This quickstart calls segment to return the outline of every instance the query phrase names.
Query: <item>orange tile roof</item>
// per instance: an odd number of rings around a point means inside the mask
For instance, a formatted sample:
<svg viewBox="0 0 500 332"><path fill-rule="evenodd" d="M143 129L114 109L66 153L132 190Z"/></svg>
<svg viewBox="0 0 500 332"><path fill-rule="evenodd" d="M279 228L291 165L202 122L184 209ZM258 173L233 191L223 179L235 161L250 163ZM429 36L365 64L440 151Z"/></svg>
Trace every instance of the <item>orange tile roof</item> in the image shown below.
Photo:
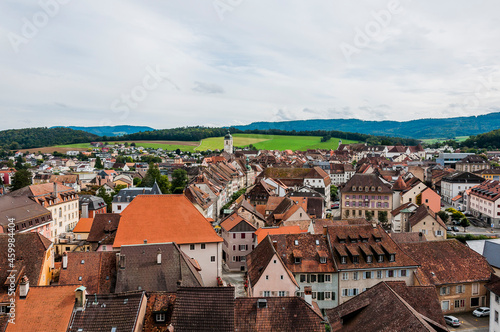
<svg viewBox="0 0 500 332"><path fill-rule="evenodd" d="M298 234L306 232L306 231L301 230L299 226L281 226L283 227L271 228L259 228L255 233L259 244L267 235L272 234Z"/></svg>
<svg viewBox="0 0 500 332"><path fill-rule="evenodd" d="M73 310L75 299L75 290L79 285L70 285L66 286L30 286L28 294L25 299L16 298L16 315L15 324L9 324L5 332L11 332L18 331L22 332L29 331L65 332L68 327Z"/></svg>
<svg viewBox="0 0 500 332"><path fill-rule="evenodd" d="M235 212L229 216L224 220L219 225L227 231L230 231L236 226L242 222L244 222L248 224L251 228L256 229L256 227Z"/></svg>
<svg viewBox="0 0 500 332"><path fill-rule="evenodd" d="M76 225L73 230L74 233L89 233L92 226L93 220L93 218L81 218Z"/></svg>
<svg viewBox="0 0 500 332"><path fill-rule="evenodd" d="M145 239L149 243L161 243L174 242L178 244L186 244L220 242L224 241L216 233L212 226L207 220L184 195L139 195L133 200L121 214L120 221L113 246L115 248L125 245L143 244Z"/></svg>

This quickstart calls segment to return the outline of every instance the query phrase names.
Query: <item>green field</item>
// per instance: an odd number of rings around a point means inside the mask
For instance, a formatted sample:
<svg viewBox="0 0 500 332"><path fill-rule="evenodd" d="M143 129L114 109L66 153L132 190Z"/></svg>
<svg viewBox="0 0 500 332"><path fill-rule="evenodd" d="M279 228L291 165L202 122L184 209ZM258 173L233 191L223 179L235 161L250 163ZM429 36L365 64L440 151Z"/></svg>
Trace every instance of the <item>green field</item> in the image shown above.
<svg viewBox="0 0 500 332"><path fill-rule="evenodd" d="M252 144L258 149L269 150L299 150L304 151L308 149L335 149L338 147L339 139L334 137L327 142L321 142L321 136L293 136L271 135L245 134L233 134L233 145L236 147L245 147ZM200 147L195 150L208 150L223 149L223 137L203 139ZM356 141L346 140L342 140L343 144L356 143Z"/></svg>
<svg viewBox="0 0 500 332"><path fill-rule="evenodd" d="M252 144L255 148L265 150L299 150L304 151L308 149L337 149L339 142L339 138L333 138L326 142L321 142L321 136L293 136L271 135L245 134L233 134L233 145L236 147L246 147ZM224 146L224 137L214 137L205 139L200 142L157 141L128 141L129 144L135 142L137 147L151 148L156 149L161 148L165 150L174 150L179 149L182 151L188 152L211 150L222 150ZM56 146L53 148L76 149L92 149L90 143L82 143L80 144L73 144ZM342 140L343 144L356 143L358 141L347 140ZM113 144L117 143L121 144L126 142L109 142Z"/></svg>
<svg viewBox="0 0 500 332"><path fill-rule="evenodd" d="M433 139L421 139L422 142L428 144L440 143L446 141L450 139L435 138ZM458 142L462 142L469 138L471 136L459 136L452 139L456 141Z"/></svg>

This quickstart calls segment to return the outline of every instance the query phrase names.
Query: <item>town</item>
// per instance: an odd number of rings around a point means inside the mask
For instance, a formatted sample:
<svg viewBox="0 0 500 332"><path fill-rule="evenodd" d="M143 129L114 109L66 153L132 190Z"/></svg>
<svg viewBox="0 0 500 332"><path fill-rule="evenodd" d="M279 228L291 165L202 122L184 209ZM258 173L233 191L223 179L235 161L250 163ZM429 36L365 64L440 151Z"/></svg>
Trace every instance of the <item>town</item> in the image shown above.
<svg viewBox="0 0 500 332"><path fill-rule="evenodd" d="M232 134L228 130L222 151L185 152L140 147L140 142L93 142L90 149L48 153L18 150L0 160L0 280L5 285L0 292L0 331L362 331L446 331L455 328L500 330L500 238L500 151L464 152L447 145L435 147L338 143L328 149L290 150L262 150L235 147Z"/></svg>

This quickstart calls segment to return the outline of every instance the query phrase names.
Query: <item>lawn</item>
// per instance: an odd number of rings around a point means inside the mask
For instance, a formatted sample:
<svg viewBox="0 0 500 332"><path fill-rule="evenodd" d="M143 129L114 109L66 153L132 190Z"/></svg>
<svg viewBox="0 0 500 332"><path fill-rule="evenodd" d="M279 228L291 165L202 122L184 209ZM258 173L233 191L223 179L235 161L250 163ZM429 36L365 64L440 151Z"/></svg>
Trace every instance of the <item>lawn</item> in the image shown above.
<svg viewBox="0 0 500 332"><path fill-rule="evenodd" d="M428 144L433 144L439 142L443 142L448 140L450 139L435 138L433 139L421 139L422 142ZM469 138L469 136L459 136L452 139L456 141L458 142L462 142Z"/></svg>
<svg viewBox="0 0 500 332"><path fill-rule="evenodd" d="M151 148L156 149L160 148L164 150L168 150L172 151L178 149L185 151L194 152L194 150L199 144L199 142L186 141L186 142L175 141L128 141L129 145L130 143L135 142L137 147ZM93 147L88 143L82 143L80 144L75 144L63 145L55 146L61 148L82 148L89 149ZM126 141L118 142L114 142L113 140L112 144L116 143L120 144Z"/></svg>
<svg viewBox="0 0 500 332"><path fill-rule="evenodd" d="M233 145L236 147L245 147L251 144L257 149L272 150L299 150L303 151L309 149L337 149L339 142L339 138L333 138L326 142L321 142L321 136L293 136L271 135L245 134L233 134ZM223 149L223 137L219 137L215 138L210 138L202 140L202 143L197 150L208 150ZM346 140L342 140L343 144L350 143L356 143L356 141Z"/></svg>

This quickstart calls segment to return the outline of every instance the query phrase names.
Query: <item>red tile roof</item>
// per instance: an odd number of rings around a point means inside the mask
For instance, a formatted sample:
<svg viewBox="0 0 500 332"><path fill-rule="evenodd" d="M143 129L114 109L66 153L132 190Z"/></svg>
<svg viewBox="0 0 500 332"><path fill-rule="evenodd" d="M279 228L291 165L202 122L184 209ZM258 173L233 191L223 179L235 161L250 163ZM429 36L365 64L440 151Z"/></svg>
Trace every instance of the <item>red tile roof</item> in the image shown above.
<svg viewBox="0 0 500 332"><path fill-rule="evenodd" d="M115 248L125 245L139 244L143 244L146 239L148 243L161 243L174 242L178 244L207 243L224 241L216 233L212 226L205 218L184 195L138 195L127 207L122 213L120 221L113 246Z"/></svg>
<svg viewBox="0 0 500 332"><path fill-rule="evenodd" d="M258 243L259 243L264 239L265 239L267 235L274 234L298 234L306 232L306 231L301 230L299 226L282 226L282 227L260 228L255 232L255 234L257 238Z"/></svg>
<svg viewBox="0 0 500 332"><path fill-rule="evenodd" d="M30 331L49 332L66 331L70 321L75 301L75 290L79 285L69 285L65 286L46 286L42 287L34 286L30 286L26 299L16 299L16 315L15 324L9 324L5 332L13 332L17 331L22 332Z"/></svg>
<svg viewBox="0 0 500 332"><path fill-rule="evenodd" d="M399 246L409 255L419 263L420 267L417 272L417 278L421 285L437 285L470 282L486 281L490 279L492 270L485 258L468 247L453 238L452 240L409 243L400 243Z"/></svg>
<svg viewBox="0 0 500 332"><path fill-rule="evenodd" d="M73 230L73 233L89 233L91 229L94 218L81 218L76 225Z"/></svg>

